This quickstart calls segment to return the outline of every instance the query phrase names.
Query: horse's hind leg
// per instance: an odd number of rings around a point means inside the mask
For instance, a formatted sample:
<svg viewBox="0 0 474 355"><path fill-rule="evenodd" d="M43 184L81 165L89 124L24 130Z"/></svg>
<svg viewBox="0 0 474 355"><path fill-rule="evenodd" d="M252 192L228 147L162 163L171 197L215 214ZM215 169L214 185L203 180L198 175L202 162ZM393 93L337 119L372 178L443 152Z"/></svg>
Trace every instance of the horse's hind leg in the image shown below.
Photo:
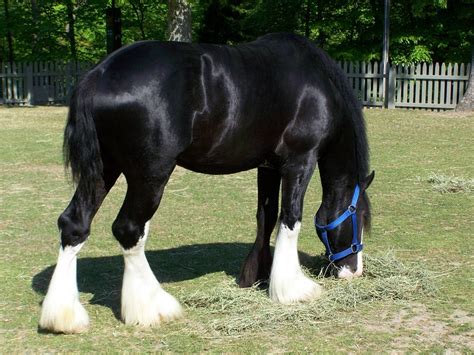
<svg viewBox="0 0 474 355"><path fill-rule="evenodd" d="M321 291L320 286L303 274L298 257L297 243L301 225L304 195L316 163L314 155L309 153L286 163L282 170L282 203L280 219L280 227L276 239L273 261L270 278L269 293L272 300L285 304L294 302L307 300L319 296Z"/></svg>
<svg viewBox="0 0 474 355"><path fill-rule="evenodd" d="M242 267L239 283L239 287L249 287L261 280L265 280L269 279L272 262L272 258L269 244L271 235L276 223L278 215L278 201L281 177L279 171L275 169L260 167L258 170L258 185L257 222L257 236L255 242Z"/></svg>
<svg viewBox="0 0 474 355"><path fill-rule="evenodd" d="M75 333L85 330L88 325L88 315L79 301L79 295L77 286L76 275L77 254L89 236L91 221L107 193L115 182L121 172L104 163L104 173L101 180L97 182L95 192L88 191L84 184L79 183L75 193L69 205L59 218L58 225L61 235L61 244L57 263L49 285L47 293L43 302L39 324L40 328L54 332Z"/></svg>
<svg viewBox="0 0 474 355"><path fill-rule="evenodd" d="M121 298L121 313L123 321L127 324L146 326L156 325L163 321L168 321L179 317L182 313L181 306L175 298L162 289L149 265L144 252L145 245L149 229L149 222L159 205L165 185L174 167L171 163L167 168L160 166L161 172L157 174L149 174L142 171L141 173L147 175L146 179L141 176L127 176L128 188L124 203L113 225L113 234L120 243L123 249L125 265Z"/></svg>

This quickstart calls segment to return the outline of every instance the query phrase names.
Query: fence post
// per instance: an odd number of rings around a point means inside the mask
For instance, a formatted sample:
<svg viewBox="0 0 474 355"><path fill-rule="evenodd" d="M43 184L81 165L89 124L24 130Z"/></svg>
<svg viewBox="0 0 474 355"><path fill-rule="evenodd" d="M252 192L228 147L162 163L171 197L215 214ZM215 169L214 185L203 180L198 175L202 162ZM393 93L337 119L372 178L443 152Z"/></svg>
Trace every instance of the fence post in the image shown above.
<svg viewBox="0 0 474 355"><path fill-rule="evenodd" d="M384 80L384 100L383 107L389 109L395 108L395 99L396 75L395 67L389 63L387 63L383 76Z"/></svg>
<svg viewBox="0 0 474 355"><path fill-rule="evenodd" d="M26 104L29 105L34 105L34 95L33 74L33 67L32 63L28 62L24 73L25 77L25 83L27 94Z"/></svg>

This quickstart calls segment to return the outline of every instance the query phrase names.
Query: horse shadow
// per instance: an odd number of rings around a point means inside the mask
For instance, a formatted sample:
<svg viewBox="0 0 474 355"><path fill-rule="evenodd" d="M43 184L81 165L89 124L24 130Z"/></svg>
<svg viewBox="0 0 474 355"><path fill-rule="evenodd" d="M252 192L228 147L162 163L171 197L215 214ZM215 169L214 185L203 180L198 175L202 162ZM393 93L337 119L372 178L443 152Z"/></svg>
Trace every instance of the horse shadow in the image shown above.
<svg viewBox="0 0 474 355"><path fill-rule="evenodd" d="M209 243L186 245L170 249L146 251L146 255L151 268L160 282L171 283L195 279L209 274L222 272L238 281L241 265L253 245L246 243ZM79 258L77 264L78 275L77 279L79 291L92 294L91 304L100 305L110 308L116 318L120 320L120 295L124 264L122 255L115 256ZM55 264L44 269L35 275L32 280L32 289L39 294L45 295L55 266ZM323 256L312 256L302 252L298 252L301 264L315 274L327 266L327 262Z"/></svg>

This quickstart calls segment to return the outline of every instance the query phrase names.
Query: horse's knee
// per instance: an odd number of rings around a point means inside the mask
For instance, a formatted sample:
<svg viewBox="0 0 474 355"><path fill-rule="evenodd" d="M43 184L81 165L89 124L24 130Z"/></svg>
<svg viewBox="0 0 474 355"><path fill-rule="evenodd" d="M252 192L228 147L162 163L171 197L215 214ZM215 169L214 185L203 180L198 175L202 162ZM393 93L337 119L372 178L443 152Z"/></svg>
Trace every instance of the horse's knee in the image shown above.
<svg viewBox="0 0 474 355"><path fill-rule="evenodd" d="M298 223L301 223L301 216L300 214L292 213L290 214L282 214L282 217L281 215L280 220L281 224L286 226L291 230L293 230Z"/></svg>
<svg viewBox="0 0 474 355"><path fill-rule="evenodd" d="M132 221L127 219L117 218L114 222L112 226L112 231L114 236L119 242L124 249L129 249L135 246L140 239L140 238L144 236L144 227Z"/></svg>
<svg viewBox="0 0 474 355"><path fill-rule="evenodd" d="M69 210L64 211L58 219L58 227L61 233L61 242L63 247L70 246L75 246L86 241L90 233L90 223L80 219L70 214Z"/></svg>

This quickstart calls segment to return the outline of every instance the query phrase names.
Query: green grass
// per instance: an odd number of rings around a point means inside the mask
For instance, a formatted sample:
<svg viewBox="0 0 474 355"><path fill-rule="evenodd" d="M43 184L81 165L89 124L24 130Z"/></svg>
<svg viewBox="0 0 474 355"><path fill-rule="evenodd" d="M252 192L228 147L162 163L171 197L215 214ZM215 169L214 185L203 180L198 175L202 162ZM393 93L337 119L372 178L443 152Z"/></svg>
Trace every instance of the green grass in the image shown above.
<svg viewBox="0 0 474 355"><path fill-rule="evenodd" d="M153 220L147 255L153 269L165 288L184 304L186 315L184 319L151 330L126 326L117 319L123 263L119 247L111 235L110 227L120 206L126 187L122 178L105 201L92 226L92 235L80 254L78 280L81 298L91 319L91 327L86 334L61 336L39 333L37 327L40 305L57 257L58 243L56 220L74 192L66 181L61 162L61 142L66 108L0 108L0 353L17 351L52 352L91 351L250 352L379 351L473 352L473 276L474 194L472 188L460 188L474 179L474 145L474 115L401 110L366 110L366 115L376 178L369 190L373 209L373 233L366 237L367 276L354 282L330 279L321 280L329 295L316 303L286 307L273 305L262 290L238 290L233 282L255 236L256 171L226 176L205 176L177 169L169 182L160 208ZM313 272L324 247L315 236L311 218L321 202L319 179L315 173L305 200L305 212L299 246L303 264ZM449 187L457 183L456 193L441 193L436 189L434 175ZM438 291L412 284L427 279ZM390 278L386 270L396 271ZM412 289L411 294L400 293Z"/></svg>

